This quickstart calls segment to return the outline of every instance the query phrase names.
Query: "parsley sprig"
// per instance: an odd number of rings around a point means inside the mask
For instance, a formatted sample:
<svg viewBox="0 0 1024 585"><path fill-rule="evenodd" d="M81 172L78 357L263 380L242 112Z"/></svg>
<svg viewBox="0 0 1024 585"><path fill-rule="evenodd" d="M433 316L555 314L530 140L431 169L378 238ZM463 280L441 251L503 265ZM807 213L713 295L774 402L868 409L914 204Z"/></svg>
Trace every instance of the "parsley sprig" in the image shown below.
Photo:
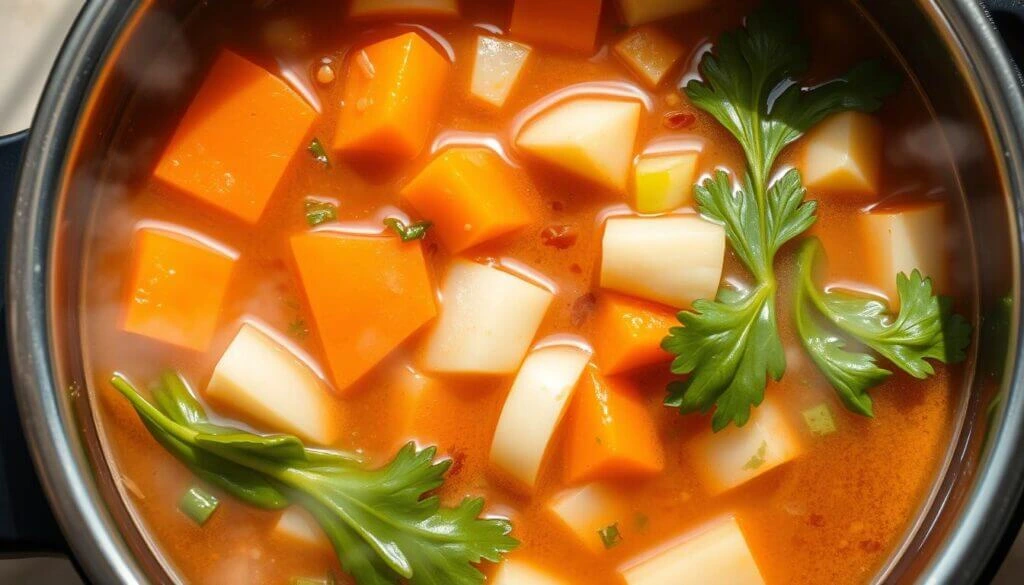
<svg viewBox="0 0 1024 585"><path fill-rule="evenodd" d="M847 338L876 353L915 378L925 378L935 373L929 359L951 364L964 361L971 334L971 326L962 316L953 313L951 299L933 294L932 282L915 269L908 277L904 272L896 276L900 310L894 313L886 302L873 298L853 295L838 291L823 291L814 282L814 268L821 254L821 244L815 237L804 243L798 257L799 283L794 297L797 330L808 353L832 385L847 408L862 415L873 416L872 401L867 391L887 379L892 372L877 365L875 357L869 353L845 349ZM820 323L819 316L828 322L829 329Z"/></svg>
<svg viewBox="0 0 1024 585"><path fill-rule="evenodd" d="M457 585L480 585L486 580L475 565L483 560L495 562L519 544L510 536L511 524L503 518L479 518L485 504L482 498L466 499L455 508L442 507L437 495L425 495L441 486L451 461L434 462L435 448L418 450L412 443L405 445L386 466L371 470L355 457L336 452L305 447L298 438L287 435L261 435L208 422L205 412L179 375L169 372L152 391L153 403L145 399L125 377L115 375L110 383L128 399L153 437L200 478L253 506L276 510L293 503L306 508L316 519L332 543L343 568L361 585L434 585L438 583Z"/></svg>
<svg viewBox="0 0 1024 585"><path fill-rule="evenodd" d="M862 63L838 79L808 89L792 81L807 69L808 48L800 41L797 20L789 9L767 3L749 17L744 27L722 34L713 51L703 56L699 69L702 79L689 82L685 90L692 104L710 114L736 138L745 153L746 171L739 182L721 169L694 190L699 211L706 219L723 224L732 249L754 279L752 283L720 290L716 299L695 301L692 311L679 312L681 327L673 328L663 343L664 349L676 355L671 370L690 377L670 384L665 403L685 413L714 411L711 424L717 432L732 423L741 426L749 419L751 408L761 403L768 378L779 380L785 372L785 356L777 325L775 256L784 244L807 230L815 220L816 202L807 201L799 172L792 168L773 182L771 176L780 152L825 116L847 110L872 111L880 107L882 98L898 88L899 78L875 61Z"/></svg>

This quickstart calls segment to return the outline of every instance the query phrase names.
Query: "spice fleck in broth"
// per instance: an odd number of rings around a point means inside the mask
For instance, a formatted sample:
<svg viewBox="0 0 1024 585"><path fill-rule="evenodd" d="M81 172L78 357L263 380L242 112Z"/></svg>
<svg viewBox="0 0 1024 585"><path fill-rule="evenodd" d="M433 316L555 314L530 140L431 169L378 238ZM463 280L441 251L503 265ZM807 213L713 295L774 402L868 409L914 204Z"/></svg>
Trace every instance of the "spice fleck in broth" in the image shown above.
<svg viewBox="0 0 1024 585"><path fill-rule="evenodd" d="M202 30L218 39L192 67L194 83L178 98L171 120L146 119L153 105L138 99L126 112L123 134L152 136L152 172L130 189L100 189L93 218L82 307L93 403L124 496L172 569L188 583L483 583L513 584L862 583L874 578L909 530L944 462L962 402L963 362L971 335L965 291L973 276L951 170L914 156L907 135L935 123L908 74L861 16L845 5L777 5L579 0L564 2L357 1L261 4L233 11L207 6Z"/></svg>

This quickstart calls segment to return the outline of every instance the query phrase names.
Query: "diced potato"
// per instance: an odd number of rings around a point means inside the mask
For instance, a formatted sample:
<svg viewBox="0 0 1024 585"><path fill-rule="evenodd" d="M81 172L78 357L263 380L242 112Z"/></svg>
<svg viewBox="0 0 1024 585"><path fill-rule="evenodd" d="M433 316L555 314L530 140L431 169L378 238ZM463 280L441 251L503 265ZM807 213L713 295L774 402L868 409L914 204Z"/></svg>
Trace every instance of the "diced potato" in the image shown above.
<svg viewBox="0 0 1024 585"><path fill-rule="evenodd" d="M438 372L489 374L513 373L523 360L554 296L551 292L531 282L498 268L463 260L457 260L452 263L442 289L442 302L440 318L426 340L421 363L427 371Z"/></svg>
<svg viewBox="0 0 1024 585"><path fill-rule="evenodd" d="M515 560L504 560L500 565L490 585L566 585L564 582L533 566L524 562Z"/></svg>
<svg viewBox="0 0 1024 585"><path fill-rule="evenodd" d="M888 296L891 305L895 308L899 305L895 278L900 271L909 275L915 268L925 276L932 278L934 287L941 292L949 286L948 256L946 252L947 230L944 204L940 202L928 202L883 209L873 209L860 217L862 238L871 245L865 250L869 284L876 286Z"/></svg>
<svg viewBox="0 0 1024 585"><path fill-rule="evenodd" d="M623 382L605 378L592 364L584 374L572 404L567 421L568 432L566 465L568 481L575 483L604 479L643 478L658 474L664 467L664 454L654 421L639 396Z"/></svg>
<svg viewBox="0 0 1024 585"><path fill-rule="evenodd" d="M626 24L633 26L699 10L709 4L709 0L619 0L620 5Z"/></svg>
<svg viewBox="0 0 1024 585"><path fill-rule="evenodd" d="M132 244L132 269L122 327L126 331L198 351L205 351L212 340L221 312L223 302L234 265L235 258L224 251L218 250L184 235L162 230L145 228L135 234Z"/></svg>
<svg viewBox="0 0 1024 585"><path fill-rule="evenodd" d="M303 439L323 445L331 445L338 433L338 412L332 398L323 382L306 363L282 345L253 325L245 323L218 361L204 395L215 405L247 417L259 426L266 426L269 430L293 434Z"/></svg>
<svg viewBox="0 0 1024 585"><path fill-rule="evenodd" d="M742 427L730 427L718 433L707 432L689 443L689 448L696 468L704 481L706 488L713 493L718 493L743 484L797 457L801 451L799 436L779 408L773 404L766 402L753 410L750 420Z"/></svg>
<svg viewBox="0 0 1024 585"><path fill-rule="evenodd" d="M699 154L695 152L671 154L642 155L635 168L634 197L633 206L638 213L653 214L668 212L692 203L692 195L697 172Z"/></svg>
<svg viewBox="0 0 1024 585"><path fill-rule="evenodd" d="M459 10L457 0L352 0L349 12L350 17L357 18L389 18L412 17L459 17Z"/></svg>
<svg viewBox="0 0 1024 585"><path fill-rule="evenodd" d="M613 50L637 76L651 87L656 88L661 84L667 74L686 53L685 47L654 26L647 25L632 29L614 45Z"/></svg>
<svg viewBox="0 0 1024 585"><path fill-rule="evenodd" d="M433 222L433 231L449 251L457 253L526 226L535 218L523 200L515 173L496 153L484 148L454 147L446 150L431 161L415 178L402 189L402 197L412 205L421 216Z"/></svg>
<svg viewBox="0 0 1024 585"><path fill-rule="evenodd" d="M304 545L325 548L330 548L331 544L322 529L312 516L302 508L295 506L291 506L282 513L274 527L274 534L300 543Z"/></svg>
<svg viewBox="0 0 1024 585"><path fill-rule="evenodd" d="M628 585L763 585L764 581L753 555L735 518L731 516L712 524L694 536L686 537L681 541L651 555L643 554L638 562L628 564L620 572Z"/></svg>
<svg viewBox="0 0 1024 585"><path fill-rule="evenodd" d="M478 37L471 86L471 93L485 102L497 108L502 108L518 80L532 51L528 45L491 36L482 35Z"/></svg>
<svg viewBox="0 0 1024 585"><path fill-rule="evenodd" d="M661 342L668 334L669 329L679 324L675 312L666 307L615 294L604 293L598 300L594 320L593 342L596 362L604 375L613 375L644 366L670 361L673 356L661 348Z"/></svg>
<svg viewBox="0 0 1024 585"><path fill-rule="evenodd" d="M554 497L548 507L577 537L583 543L596 553L606 549L598 531L623 520L626 507L611 489L601 483L595 483L563 492Z"/></svg>
<svg viewBox="0 0 1024 585"><path fill-rule="evenodd" d="M550 441L561 420L590 356L588 352L572 345L553 345L537 349L528 355L518 373L504 404L495 432L490 454L491 464L514 478L531 492L534 485Z"/></svg>
<svg viewBox="0 0 1024 585"><path fill-rule="evenodd" d="M592 98L579 98L559 104L542 113L525 127L516 140L518 148L550 164L618 192L625 192L630 168L634 155L634 148L642 106L639 102Z"/></svg>
<svg viewBox="0 0 1024 585"><path fill-rule="evenodd" d="M258 220L294 154L304 149L306 136L316 116L315 110L284 82L262 68L227 50L221 52L170 140L154 171L157 178L197 199L250 223Z"/></svg>
<svg viewBox="0 0 1024 585"><path fill-rule="evenodd" d="M434 128L451 67L448 59L416 32L411 32L353 51L349 58L341 111L333 147L344 153L363 155L381 155L401 159L412 159L421 152Z"/></svg>
<svg viewBox="0 0 1024 585"><path fill-rule="evenodd" d="M849 111L831 116L812 129L804 139L804 154L801 167L804 184L808 188L872 197L879 193L880 170L882 157L882 131L880 122L871 115L853 111Z"/></svg>
<svg viewBox="0 0 1024 585"><path fill-rule="evenodd" d="M405 242L394 236L376 236L316 230L293 236L291 244L301 282L310 306L316 330L337 389L344 392L411 335L437 315L434 291L419 241Z"/></svg>
<svg viewBox="0 0 1024 585"><path fill-rule="evenodd" d="M689 307L695 299L715 299L722 274L725 250L725 232L723 227L693 215L675 215L659 217L614 217L607 220L603 237L600 285L604 288L662 303L677 308Z"/></svg>
<svg viewBox="0 0 1024 585"><path fill-rule="evenodd" d="M553 2L549 0L514 0L510 31L513 36L538 44L563 48L578 52L589 54L593 52L600 20L602 0L560 0Z"/></svg>

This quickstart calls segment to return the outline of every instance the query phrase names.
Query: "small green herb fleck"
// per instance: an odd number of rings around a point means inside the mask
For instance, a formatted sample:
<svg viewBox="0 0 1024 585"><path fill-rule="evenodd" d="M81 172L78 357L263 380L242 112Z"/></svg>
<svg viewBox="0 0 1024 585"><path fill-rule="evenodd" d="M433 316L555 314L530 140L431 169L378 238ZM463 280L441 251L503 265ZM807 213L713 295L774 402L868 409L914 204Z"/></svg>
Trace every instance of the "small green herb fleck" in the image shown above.
<svg viewBox="0 0 1024 585"><path fill-rule="evenodd" d="M610 549L618 545L622 539L621 534L618 527L618 523L614 523L598 530L598 534L601 539L605 549Z"/></svg>
<svg viewBox="0 0 1024 585"><path fill-rule="evenodd" d="M298 318L290 323L288 327L289 333L294 338L301 340L305 339L309 333L308 327L304 319Z"/></svg>
<svg viewBox="0 0 1024 585"><path fill-rule="evenodd" d="M402 220L395 218L386 218L383 222L385 226L393 230L400 238L403 242L407 242L422 239L426 234L428 229L432 227L432 222L428 221L421 221L406 225Z"/></svg>
<svg viewBox="0 0 1024 585"><path fill-rule="evenodd" d="M308 150L312 155L315 161L326 167L331 165L327 152L325 148L318 138L314 137L308 148Z"/></svg>
<svg viewBox="0 0 1024 585"><path fill-rule="evenodd" d="M766 463L767 444L766 440L762 442L757 451L744 465L742 469L747 470L756 470Z"/></svg>
<svg viewBox="0 0 1024 585"><path fill-rule="evenodd" d="M802 413L804 420L812 434L822 436L828 435L836 432L837 428L831 411L827 404L822 403L816 406L803 410Z"/></svg>
<svg viewBox="0 0 1024 585"><path fill-rule="evenodd" d="M309 198L304 201L304 208L306 220L309 226L314 227L337 219L337 206L330 202Z"/></svg>
<svg viewBox="0 0 1024 585"><path fill-rule="evenodd" d="M219 500L200 486L193 486L183 494L179 501L178 506L180 510L197 524L201 526L205 524L219 506Z"/></svg>

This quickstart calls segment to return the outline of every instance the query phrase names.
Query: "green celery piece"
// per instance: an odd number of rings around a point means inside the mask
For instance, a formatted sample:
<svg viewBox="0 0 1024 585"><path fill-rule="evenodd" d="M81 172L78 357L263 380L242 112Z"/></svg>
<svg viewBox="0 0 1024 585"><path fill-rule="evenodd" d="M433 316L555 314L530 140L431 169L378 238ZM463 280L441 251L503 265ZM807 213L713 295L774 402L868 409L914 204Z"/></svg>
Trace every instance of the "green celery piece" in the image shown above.
<svg viewBox="0 0 1024 585"><path fill-rule="evenodd" d="M201 526L206 523L219 506L219 500L200 486L193 486L183 494L179 501L178 506L180 510L197 524Z"/></svg>
<svg viewBox="0 0 1024 585"><path fill-rule="evenodd" d="M837 427L831 410L825 402L803 410L801 413L806 425L812 434L822 436L828 435L836 432Z"/></svg>
<svg viewBox="0 0 1024 585"><path fill-rule="evenodd" d="M237 429L211 424L181 378L170 384L166 375L150 403L123 376L114 375L111 384L129 400L154 437L199 476L258 507L279 508L293 502L305 507L316 519L330 539L344 568L361 585L431 585L442 582L454 585L480 585L485 578L475 565L484 560L496 562L519 544L510 536L511 524L505 519L479 518L484 506L483 498L466 499L456 508L443 508L437 495L425 495L441 486L451 460L435 462L436 448L419 450L410 442L385 467L367 470L361 462L342 453L304 447L297 438L284 435L258 435ZM260 498L252 494L266 495L270 489L276 497Z"/></svg>
<svg viewBox="0 0 1024 585"><path fill-rule="evenodd" d="M330 160L326 149L318 138L314 137L307 149L311 154L315 161L326 167L330 167Z"/></svg>
<svg viewBox="0 0 1024 585"><path fill-rule="evenodd" d="M337 220L337 206L333 203L316 199L308 198L304 202L304 209L307 225L314 227L329 222Z"/></svg>

